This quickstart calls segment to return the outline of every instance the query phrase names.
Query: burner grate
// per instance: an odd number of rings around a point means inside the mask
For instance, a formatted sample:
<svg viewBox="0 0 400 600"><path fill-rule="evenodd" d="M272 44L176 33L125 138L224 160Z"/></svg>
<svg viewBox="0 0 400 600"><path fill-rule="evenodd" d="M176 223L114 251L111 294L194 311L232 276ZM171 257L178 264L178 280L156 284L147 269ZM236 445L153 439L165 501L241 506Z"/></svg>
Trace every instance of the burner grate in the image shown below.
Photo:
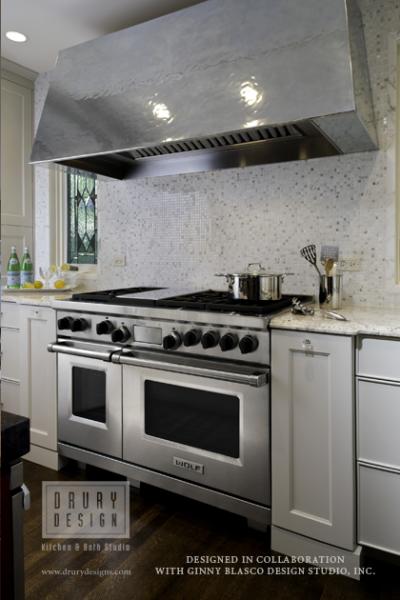
<svg viewBox="0 0 400 600"><path fill-rule="evenodd" d="M133 295L165 289L158 287L132 287L132 288L76 293L72 297L72 301L131 306L140 306L196 310L204 311L234 313L245 315L268 315L291 306L293 295L283 295L280 300L259 301L259 302L232 299L228 291L208 290L163 298L139 297L132 297ZM296 295L302 303L312 301L312 296Z"/></svg>
<svg viewBox="0 0 400 600"><path fill-rule="evenodd" d="M217 312L234 312L240 314L256 314L260 315L271 314L275 312L291 306L294 295L283 295L280 300L272 300L255 302L246 300L236 300L231 298L228 292L211 290L207 290L202 292L162 299L157 302L157 306L161 307L193 309ZM312 296L296 295L303 302L307 302L312 300Z"/></svg>
<svg viewBox="0 0 400 600"><path fill-rule="evenodd" d="M123 295L137 294L162 289L161 287L134 287L128 288L99 291L75 293L71 296L73 301L106 303L125 305L135 305L152 306L156 304L156 300L145 298L138 298L134 299L130 298L124 298Z"/></svg>

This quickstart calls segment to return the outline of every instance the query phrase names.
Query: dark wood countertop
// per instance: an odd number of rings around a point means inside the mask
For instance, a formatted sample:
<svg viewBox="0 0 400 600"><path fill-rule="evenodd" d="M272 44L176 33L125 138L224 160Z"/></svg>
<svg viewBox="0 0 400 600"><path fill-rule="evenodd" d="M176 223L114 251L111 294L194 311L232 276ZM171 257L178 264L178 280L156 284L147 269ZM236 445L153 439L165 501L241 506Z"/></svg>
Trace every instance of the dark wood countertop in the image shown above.
<svg viewBox="0 0 400 600"><path fill-rule="evenodd" d="M1 464L4 465L16 460L30 451L30 422L28 418L3 411L1 413Z"/></svg>

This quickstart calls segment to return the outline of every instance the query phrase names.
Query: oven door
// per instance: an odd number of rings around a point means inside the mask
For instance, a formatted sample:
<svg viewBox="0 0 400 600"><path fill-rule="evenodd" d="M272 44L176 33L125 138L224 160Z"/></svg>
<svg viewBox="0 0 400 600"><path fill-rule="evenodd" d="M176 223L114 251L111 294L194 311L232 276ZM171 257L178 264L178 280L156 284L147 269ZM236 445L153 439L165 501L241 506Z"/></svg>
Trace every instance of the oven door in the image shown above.
<svg viewBox="0 0 400 600"><path fill-rule="evenodd" d="M268 373L249 367L225 364L216 365L215 361L195 360L173 357L173 359L158 358L149 352L129 357L122 355L118 358L126 363L123 368L123 409L124 413L123 452L124 460L269 506L270 491L269 460L269 400Z"/></svg>
<svg viewBox="0 0 400 600"><path fill-rule="evenodd" d="M92 345L81 343L77 344L65 342L53 344L49 349L58 353L58 437L60 441L121 459L122 455L122 371L121 367L110 362L112 350L108 349L104 350Z"/></svg>

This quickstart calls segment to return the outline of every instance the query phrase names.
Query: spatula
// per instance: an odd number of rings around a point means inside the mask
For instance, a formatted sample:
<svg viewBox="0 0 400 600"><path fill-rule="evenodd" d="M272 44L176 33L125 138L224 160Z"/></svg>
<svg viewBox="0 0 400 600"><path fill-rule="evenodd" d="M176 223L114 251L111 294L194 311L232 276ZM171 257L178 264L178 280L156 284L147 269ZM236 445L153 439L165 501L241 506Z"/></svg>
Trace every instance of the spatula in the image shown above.
<svg viewBox="0 0 400 600"><path fill-rule="evenodd" d="M300 252L301 256L307 260L308 262L314 266L320 276L322 275L320 270L317 265L317 259L316 248L315 244L311 244L301 249Z"/></svg>

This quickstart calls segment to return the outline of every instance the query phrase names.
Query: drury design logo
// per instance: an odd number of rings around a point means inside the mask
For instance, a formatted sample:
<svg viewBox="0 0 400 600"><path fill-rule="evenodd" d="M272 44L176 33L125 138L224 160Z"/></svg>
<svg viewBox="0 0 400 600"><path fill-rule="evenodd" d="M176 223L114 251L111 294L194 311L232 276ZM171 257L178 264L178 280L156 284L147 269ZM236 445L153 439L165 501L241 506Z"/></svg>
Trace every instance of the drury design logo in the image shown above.
<svg viewBox="0 0 400 600"><path fill-rule="evenodd" d="M204 465L181 458L177 457L173 457L173 462L174 466L195 472L199 474L204 474Z"/></svg>
<svg viewBox="0 0 400 600"><path fill-rule="evenodd" d="M44 482L42 484L42 538L126 538L130 536L129 482Z"/></svg>

